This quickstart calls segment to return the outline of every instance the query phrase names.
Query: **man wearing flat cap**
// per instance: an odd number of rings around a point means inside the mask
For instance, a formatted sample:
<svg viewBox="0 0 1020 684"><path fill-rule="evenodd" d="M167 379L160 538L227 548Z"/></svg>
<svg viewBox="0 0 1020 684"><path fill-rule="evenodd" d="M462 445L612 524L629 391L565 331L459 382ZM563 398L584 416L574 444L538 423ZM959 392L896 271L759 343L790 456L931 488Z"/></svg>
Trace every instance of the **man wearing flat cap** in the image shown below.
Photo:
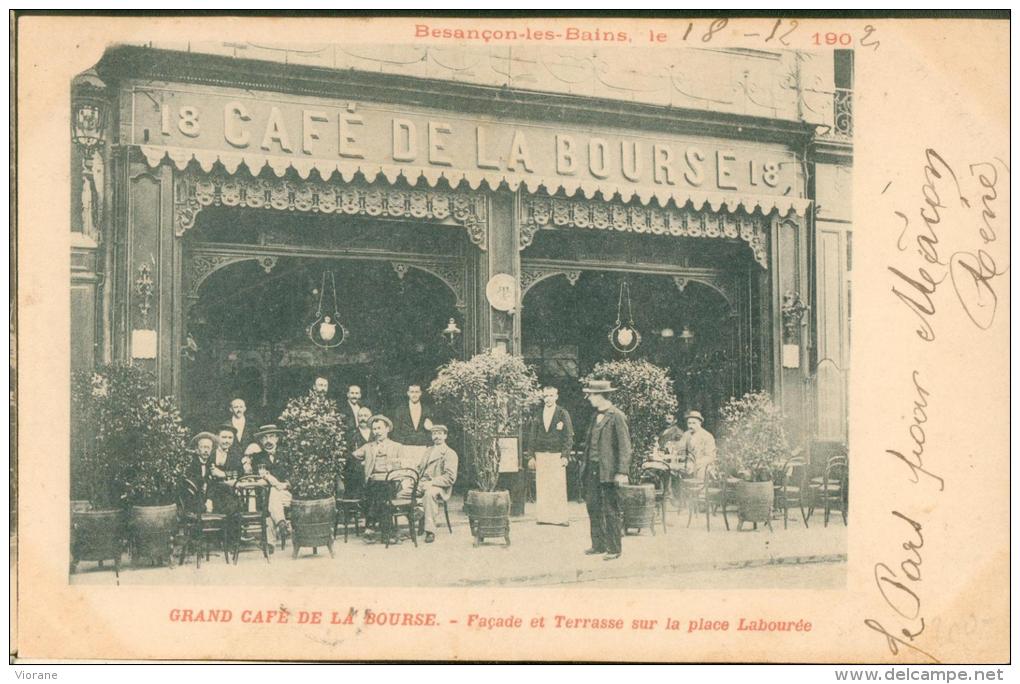
<svg viewBox="0 0 1020 684"><path fill-rule="evenodd" d="M608 380L591 380L582 390L597 413L593 418L586 437L582 462L586 504L590 520L592 546L584 552L589 555L604 554L604 561L619 559L622 552L622 541L618 486L628 483L632 452L628 425L625 414L611 403L609 395L616 390Z"/></svg>
<svg viewBox="0 0 1020 684"><path fill-rule="evenodd" d="M680 462L680 468L691 476L708 464L716 460L716 445L714 436L703 428L704 418L698 410L688 410L684 416L687 428L675 450Z"/></svg>
<svg viewBox="0 0 1020 684"><path fill-rule="evenodd" d="M448 431L445 425L433 424L430 429L433 444L425 451L419 484L419 493L422 498L424 513L425 543L432 543L435 539L435 533L437 526L437 518L441 513L440 501L449 501L458 471L458 454L446 443Z"/></svg>

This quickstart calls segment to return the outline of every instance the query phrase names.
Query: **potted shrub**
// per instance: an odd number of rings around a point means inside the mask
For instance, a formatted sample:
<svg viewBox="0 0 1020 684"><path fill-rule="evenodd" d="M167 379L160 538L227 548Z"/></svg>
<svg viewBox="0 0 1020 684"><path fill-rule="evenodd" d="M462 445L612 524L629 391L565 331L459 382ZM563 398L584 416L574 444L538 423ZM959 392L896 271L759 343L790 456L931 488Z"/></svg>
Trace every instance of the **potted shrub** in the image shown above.
<svg viewBox="0 0 1020 684"><path fill-rule="evenodd" d="M291 399L278 420L284 432L280 447L280 457L289 475L290 490L293 496L290 518L293 529L292 545L293 557L297 557L300 548L326 546L332 558L335 515L335 496L337 479L341 474L347 457L346 430L345 420L335 401L328 399L324 393L312 389L304 396Z"/></svg>
<svg viewBox="0 0 1020 684"><path fill-rule="evenodd" d="M124 497L126 504L130 506L129 526L133 562L144 557L159 562L172 560L173 539L178 527L177 495L180 481L189 461L187 429L183 426L180 412L174 400L169 397L157 398L150 395L128 414L134 424L127 438L122 458Z"/></svg>
<svg viewBox="0 0 1020 684"><path fill-rule="evenodd" d="M600 361L582 382L593 380L608 380L618 389L611 397L612 403L626 414L632 444L631 481L636 484L620 485L619 492L624 531L648 527L654 531L655 509L655 488L653 484L640 482L641 465L652 453L666 416L676 413L678 405L673 390L673 383L666 369L644 360L629 360Z"/></svg>
<svg viewBox="0 0 1020 684"><path fill-rule="evenodd" d="M774 495L773 482L775 474L789 454L789 446L785 429L785 418L768 393L760 391L746 394L739 398L732 398L721 408L720 450L720 464L727 472L741 479L736 488L736 500L740 522L767 523L770 527Z"/></svg>
<svg viewBox="0 0 1020 684"><path fill-rule="evenodd" d="M428 390L440 410L455 418L468 436L469 461L475 474L475 488L468 492L465 505L476 546L487 537L503 537L509 545L510 497L506 490L496 491L500 458L499 437L517 434L530 407L539 402L539 385L534 371L525 364L522 358L491 349L465 361L455 360L442 367Z"/></svg>
<svg viewBox="0 0 1020 684"><path fill-rule="evenodd" d="M71 572L75 570L79 561L99 561L112 560L119 575L119 563L122 550L124 497L123 457L134 436L134 411L149 396L153 386L151 378L142 369L129 365L115 364L99 367L94 371L81 371L73 378L71 391L72 449L71 493L75 498L71 503Z"/></svg>

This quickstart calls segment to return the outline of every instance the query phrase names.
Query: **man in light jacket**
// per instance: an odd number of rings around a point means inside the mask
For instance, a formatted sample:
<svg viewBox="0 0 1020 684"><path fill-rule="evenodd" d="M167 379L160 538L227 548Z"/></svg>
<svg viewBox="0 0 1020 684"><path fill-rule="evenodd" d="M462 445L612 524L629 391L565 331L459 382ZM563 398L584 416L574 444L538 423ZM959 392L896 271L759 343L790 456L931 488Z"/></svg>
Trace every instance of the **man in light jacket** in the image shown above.
<svg viewBox="0 0 1020 684"><path fill-rule="evenodd" d="M435 539L435 533L438 524L437 519L441 511L440 501L449 501L458 471L458 454L446 443L448 432L445 425L433 424L430 429L433 445L426 450L421 471L421 479L419 483L419 494L422 498L424 510L425 543L432 543Z"/></svg>

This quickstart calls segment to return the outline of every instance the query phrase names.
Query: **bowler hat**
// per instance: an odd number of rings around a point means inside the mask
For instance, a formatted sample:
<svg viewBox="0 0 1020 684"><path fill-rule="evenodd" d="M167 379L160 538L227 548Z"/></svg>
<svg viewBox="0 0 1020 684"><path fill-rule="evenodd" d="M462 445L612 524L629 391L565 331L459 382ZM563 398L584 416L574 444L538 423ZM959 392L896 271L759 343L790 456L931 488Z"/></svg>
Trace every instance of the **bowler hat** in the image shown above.
<svg viewBox="0 0 1020 684"><path fill-rule="evenodd" d="M688 410L684 415L684 420L692 418L696 419L704 425L704 419L702 415L699 411L695 410Z"/></svg>
<svg viewBox="0 0 1020 684"><path fill-rule="evenodd" d="M372 416L369 420L369 426L373 425L377 421L382 421L387 425L388 429L392 430L393 426L393 421L384 415L380 414L377 414Z"/></svg>
<svg viewBox="0 0 1020 684"><path fill-rule="evenodd" d="M199 441L203 439L209 439L214 445L217 440L217 435L207 431L203 431L195 435L191 440L189 444L189 450L196 450L198 446Z"/></svg>
<svg viewBox="0 0 1020 684"><path fill-rule="evenodd" d="M585 394L596 393L608 393L617 391L617 388L612 387L611 381L605 380L590 380L582 390Z"/></svg>
<svg viewBox="0 0 1020 684"><path fill-rule="evenodd" d="M285 432L274 424L266 424L261 426L260 426L253 436L256 440L266 435L273 434L280 434Z"/></svg>

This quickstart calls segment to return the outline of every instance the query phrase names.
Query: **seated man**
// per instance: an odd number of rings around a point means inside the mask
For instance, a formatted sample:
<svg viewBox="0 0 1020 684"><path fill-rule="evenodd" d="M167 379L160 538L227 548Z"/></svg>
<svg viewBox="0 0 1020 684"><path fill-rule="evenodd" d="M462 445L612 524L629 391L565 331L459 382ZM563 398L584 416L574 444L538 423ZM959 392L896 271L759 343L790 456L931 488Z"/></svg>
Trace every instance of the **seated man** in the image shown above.
<svg viewBox="0 0 1020 684"><path fill-rule="evenodd" d="M680 466L687 475L692 475L704 469L707 465L716 461L716 444L713 435L703 428L704 419L701 413L695 410L690 410L684 415L688 430L684 433L676 449Z"/></svg>
<svg viewBox="0 0 1020 684"><path fill-rule="evenodd" d="M402 445L388 438L393 425L392 421L384 415L378 414L370 418L373 440L352 452L352 457L364 462L366 524L388 524L383 514L391 496L395 498L410 498L411 493L408 489L406 482L400 481L392 491L386 483L389 473L405 466L402 462Z"/></svg>
<svg viewBox="0 0 1020 684"><path fill-rule="evenodd" d="M196 517L205 514L220 514L228 517L227 532L232 541L237 535L237 521L235 516L240 510L238 499L232 487L214 474L215 467L212 461L213 447L217 436L208 432L201 432L192 439L191 448L194 453L194 457L185 470L182 485L182 502L186 511Z"/></svg>
<svg viewBox="0 0 1020 684"><path fill-rule="evenodd" d="M250 457L246 457L241 451L236 442L236 430L230 423L225 423L217 428L217 444L211 460L213 477L225 482L231 487L239 476L252 473Z"/></svg>
<svg viewBox="0 0 1020 684"><path fill-rule="evenodd" d="M427 448L422 465L419 486L419 495L422 499L424 510L425 543L434 542L437 525L437 517L440 513L440 501L448 501L452 493L452 488L457 478L458 466L458 454L446 444L448 432L445 425L433 424L430 429L433 445Z"/></svg>
<svg viewBox="0 0 1020 684"><path fill-rule="evenodd" d="M270 543L276 545L277 539L289 528L285 515L285 508L291 504L292 498L286 470L280 458L279 440L283 430L272 424L268 424L260 427L254 434L255 443L249 446L246 452L259 476L269 484L267 511L271 524L267 528Z"/></svg>

